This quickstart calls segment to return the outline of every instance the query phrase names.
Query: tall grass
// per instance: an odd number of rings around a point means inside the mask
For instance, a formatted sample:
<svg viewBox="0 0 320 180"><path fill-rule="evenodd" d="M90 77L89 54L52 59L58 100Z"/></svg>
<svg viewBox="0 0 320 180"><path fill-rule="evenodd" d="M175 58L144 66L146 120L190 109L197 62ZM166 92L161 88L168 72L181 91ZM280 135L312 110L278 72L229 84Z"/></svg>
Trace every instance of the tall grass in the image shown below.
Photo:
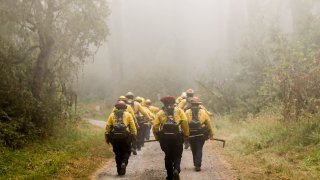
<svg viewBox="0 0 320 180"><path fill-rule="evenodd" d="M86 178L108 158L112 155L109 147L104 143L103 135L103 130L94 128L83 122L76 124L66 124L58 130L56 134L52 138L30 144L25 148L18 150L12 150L1 147L0 162L0 179L48 179L59 178L63 179L68 177L71 178Z"/></svg>
<svg viewBox="0 0 320 180"><path fill-rule="evenodd" d="M266 175L274 174L281 178L300 179L308 178L309 179L316 179L320 177L320 115L315 115L305 118L298 122L285 123L281 119L279 114L275 112L271 113L262 113L255 117L249 116L245 121L233 121L227 116L216 118L218 136L223 136L227 138L229 147L225 150L230 151L230 155L239 161L246 161L249 159L255 161L252 165L255 164L261 167Z"/></svg>

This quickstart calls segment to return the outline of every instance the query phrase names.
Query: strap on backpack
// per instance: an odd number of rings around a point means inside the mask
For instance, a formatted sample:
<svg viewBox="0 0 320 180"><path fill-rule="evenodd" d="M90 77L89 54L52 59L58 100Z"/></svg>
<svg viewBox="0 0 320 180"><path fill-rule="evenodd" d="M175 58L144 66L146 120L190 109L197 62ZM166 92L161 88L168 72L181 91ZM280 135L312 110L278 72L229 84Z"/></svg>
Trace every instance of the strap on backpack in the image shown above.
<svg viewBox="0 0 320 180"><path fill-rule="evenodd" d="M124 111L123 110L119 110L115 112L116 119L116 123L119 124L123 124L127 127L129 126L125 125L123 118Z"/></svg>

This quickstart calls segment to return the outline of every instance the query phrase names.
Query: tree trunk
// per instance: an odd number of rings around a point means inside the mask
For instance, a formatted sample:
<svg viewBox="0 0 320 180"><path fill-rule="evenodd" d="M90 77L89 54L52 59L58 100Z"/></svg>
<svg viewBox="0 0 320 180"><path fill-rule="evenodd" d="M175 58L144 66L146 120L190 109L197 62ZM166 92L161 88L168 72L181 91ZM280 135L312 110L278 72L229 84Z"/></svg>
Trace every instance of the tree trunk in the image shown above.
<svg viewBox="0 0 320 180"><path fill-rule="evenodd" d="M40 53L36 61L36 65L34 70L32 88L32 92L34 97L38 99L40 97L40 93L42 89L43 83L46 78L46 71L48 71L48 63L50 56L50 55L54 42L53 38L52 38L49 36L44 35L44 33L39 30L40 31L39 33L40 41L42 41L41 45L40 46Z"/></svg>
<svg viewBox="0 0 320 180"><path fill-rule="evenodd" d="M54 15L55 1L53 0L49 0L48 2L44 20L42 22L40 19L38 23L37 21L38 26L36 28L38 33L39 39L40 48L40 52L36 61L36 65L34 70L32 86L32 90L33 96L37 99L39 99L43 84L46 79L46 75L48 70L48 62L50 58L51 51L54 44L54 40L52 37L52 32L51 32L53 21ZM37 9L40 11L46 10L40 2L37 2Z"/></svg>

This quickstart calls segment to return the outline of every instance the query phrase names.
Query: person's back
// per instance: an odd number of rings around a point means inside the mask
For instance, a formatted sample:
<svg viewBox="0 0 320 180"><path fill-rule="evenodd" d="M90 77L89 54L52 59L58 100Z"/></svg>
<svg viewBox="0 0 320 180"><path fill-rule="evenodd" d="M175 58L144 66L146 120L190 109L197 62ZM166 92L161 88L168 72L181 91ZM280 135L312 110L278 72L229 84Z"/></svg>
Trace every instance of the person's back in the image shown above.
<svg viewBox="0 0 320 180"><path fill-rule="evenodd" d="M186 117L183 111L179 108L174 108L175 98L171 96L166 96L161 99L164 105L163 109L159 111L156 115L153 125L153 132L156 139L159 140L161 149L165 154L165 165L167 172L167 179L179 179L179 174L181 170L180 167L181 160L183 149L183 137L189 136L188 122L186 121Z"/></svg>
<svg viewBox="0 0 320 180"><path fill-rule="evenodd" d="M111 141L115 155L115 158L117 166L118 175L124 175L126 171L126 167L131 153L131 142L135 139L137 132L135 124L132 115L126 111L127 105L122 101L118 101L115 106L116 109L109 116L106 123L105 138L108 145Z"/></svg>
<svg viewBox="0 0 320 180"><path fill-rule="evenodd" d="M189 124L190 132L189 142L191 147L191 149L193 156L193 161L195 168L196 171L200 171L201 169L202 155L202 151L205 141L206 140L213 137L213 133L212 128L211 121L209 116L205 110L200 108L200 106L201 102L200 102L199 98L195 97L190 101L192 105L190 109L186 111L186 116Z"/></svg>

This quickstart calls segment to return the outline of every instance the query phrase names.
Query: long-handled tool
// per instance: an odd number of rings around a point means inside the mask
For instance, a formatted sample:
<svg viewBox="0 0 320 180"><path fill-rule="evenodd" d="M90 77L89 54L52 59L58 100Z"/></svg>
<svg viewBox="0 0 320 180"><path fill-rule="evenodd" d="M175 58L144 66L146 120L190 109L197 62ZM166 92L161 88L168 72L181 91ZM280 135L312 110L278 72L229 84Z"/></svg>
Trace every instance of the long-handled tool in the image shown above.
<svg viewBox="0 0 320 180"><path fill-rule="evenodd" d="M223 149L225 146L226 141L223 139L213 138L209 140L213 140L223 142ZM204 134L199 134L197 135L190 136L187 138L191 139L189 138L201 137L199 136L204 136Z"/></svg>
<svg viewBox="0 0 320 180"><path fill-rule="evenodd" d="M223 149L225 146L226 141L223 139L213 138L212 140L223 142Z"/></svg>
<svg viewBox="0 0 320 180"><path fill-rule="evenodd" d="M226 141L224 139L212 138L214 139L209 139L212 140L219 141L223 143L223 149L225 146ZM198 134L200 135L193 135L188 137L189 139L192 138L203 136L205 135L202 134ZM144 141L146 143L151 142L155 142L159 140L154 140L156 139L152 140L148 140Z"/></svg>

